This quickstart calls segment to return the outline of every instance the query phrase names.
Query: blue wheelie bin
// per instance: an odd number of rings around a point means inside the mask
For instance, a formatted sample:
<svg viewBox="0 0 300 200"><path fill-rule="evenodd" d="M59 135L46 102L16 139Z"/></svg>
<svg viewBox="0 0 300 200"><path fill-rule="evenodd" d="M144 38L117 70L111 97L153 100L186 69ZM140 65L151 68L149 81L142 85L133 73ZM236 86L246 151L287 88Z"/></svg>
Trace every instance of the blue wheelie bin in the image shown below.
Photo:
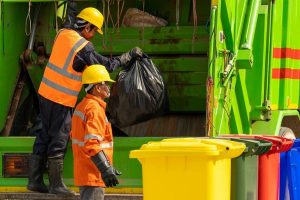
<svg viewBox="0 0 300 200"><path fill-rule="evenodd" d="M280 200L288 200L286 199L295 200L299 200L300 198L300 139L296 139L292 147L289 151L280 154Z"/></svg>

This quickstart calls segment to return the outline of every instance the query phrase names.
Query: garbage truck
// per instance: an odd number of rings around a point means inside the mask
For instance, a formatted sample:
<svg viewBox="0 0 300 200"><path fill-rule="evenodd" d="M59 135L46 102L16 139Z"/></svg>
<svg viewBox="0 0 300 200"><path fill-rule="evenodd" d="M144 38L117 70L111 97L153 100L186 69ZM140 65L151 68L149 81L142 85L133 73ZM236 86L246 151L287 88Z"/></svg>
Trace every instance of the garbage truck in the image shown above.
<svg viewBox="0 0 300 200"><path fill-rule="evenodd" d="M103 13L105 20L102 36L96 36L92 41L98 52L107 57L119 55L138 45L152 60L161 73L165 81L168 93L169 109L164 115L127 127L114 127L114 166L122 172L119 187L107 189L107 193L142 194L141 167L137 161L129 158L129 151L137 148L149 141L159 140L163 137L206 136L217 136L223 134L254 134L281 135L287 137L299 136L300 123L299 118L300 41L297 37L300 33L300 22L298 13L300 2L296 0L235 0L207 0L203 1L191 0L148 1L132 0L91 0L83 1L77 0L78 10L88 7L95 7ZM27 193L28 163L36 131L41 131L37 91L56 35L66 18L67 1L51 0L1 0L0 5L0 100L1 104L0 115L0 148L1 160L0 191L0 195L14 195ZM70 144L65 157L64 179L66 184L74 190L72 152ZM114 79L119 71L110 74Z"/></svg>

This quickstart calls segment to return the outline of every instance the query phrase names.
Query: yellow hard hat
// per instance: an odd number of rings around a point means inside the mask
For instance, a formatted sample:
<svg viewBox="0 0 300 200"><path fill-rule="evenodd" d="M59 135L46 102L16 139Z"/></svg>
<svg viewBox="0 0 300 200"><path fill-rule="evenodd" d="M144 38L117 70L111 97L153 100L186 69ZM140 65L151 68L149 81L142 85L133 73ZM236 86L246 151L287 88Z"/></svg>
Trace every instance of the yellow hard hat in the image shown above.
<svg viewBox="0 0 300 200"><path fill-rule="evenodd" d="M97 30L100 34L104 34L103 33L101 29L103 24L104 18L100 11L99 12L96 8L90 7L86 8L84 8L77 16L77 17L87 21L97 27L99 29Z"/></svg>
<svg viewBox="0 0 300 200"><path fill-rule="evenodd" d="M82 78L82 84L91 84L104 82L108 81L109 82L116 82L111 79L109 74L105 67L102 65L96 64L88 67L83 71Z"/></svg>

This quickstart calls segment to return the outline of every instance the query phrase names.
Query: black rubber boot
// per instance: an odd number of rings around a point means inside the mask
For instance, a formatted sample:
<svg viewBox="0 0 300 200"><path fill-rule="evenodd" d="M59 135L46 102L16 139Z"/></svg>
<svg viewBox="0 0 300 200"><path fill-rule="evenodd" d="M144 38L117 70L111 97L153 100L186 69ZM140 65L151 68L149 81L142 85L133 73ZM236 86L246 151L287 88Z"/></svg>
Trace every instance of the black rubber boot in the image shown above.
<svg viewBox="0 0 300 200"><path fill-rule="evenodd" d="M46 159L40 156L36 155L32 155L30 159L29 166L29 177L28 182L27 189L32 191L44 193L48 193L48 189L43 180L43 172L45 171Z"/></svg>
<svg viewBox="0 0 300 200"><path fill-rule="evenodd" d="M75 192L72 191L67 188L63 181L63 158L48 158L49 176L49 193L61 195L75 195Z"/></svg>

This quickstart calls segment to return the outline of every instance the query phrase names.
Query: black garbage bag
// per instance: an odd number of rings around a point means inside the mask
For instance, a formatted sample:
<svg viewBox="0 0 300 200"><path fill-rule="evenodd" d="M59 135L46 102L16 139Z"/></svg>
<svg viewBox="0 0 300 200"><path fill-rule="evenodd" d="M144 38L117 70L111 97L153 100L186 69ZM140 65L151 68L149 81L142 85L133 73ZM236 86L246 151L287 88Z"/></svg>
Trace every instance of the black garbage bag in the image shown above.
<svg viewBox="0 0 300 200"><path fill-rule="evenodd" d="M146 54L143 58L138 58L130 63L125 69L119 72L116 83L112 84L111 95L108 104L109 119L112 124L118 127L124 127L148 120L164 113L168 110L168 102L166 86L160 73L151 60Z"/></svg>

